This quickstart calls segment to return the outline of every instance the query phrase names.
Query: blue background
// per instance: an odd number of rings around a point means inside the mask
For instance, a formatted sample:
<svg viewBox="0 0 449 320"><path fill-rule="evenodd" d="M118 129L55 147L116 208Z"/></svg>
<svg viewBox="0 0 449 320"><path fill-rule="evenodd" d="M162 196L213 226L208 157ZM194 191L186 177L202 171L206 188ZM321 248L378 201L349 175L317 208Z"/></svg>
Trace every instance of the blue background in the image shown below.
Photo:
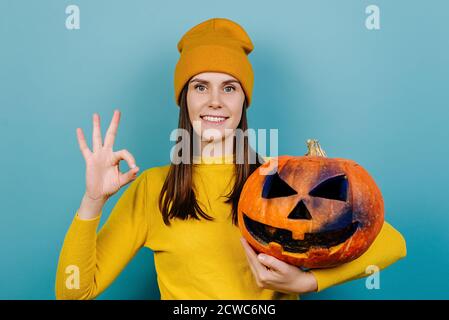
<svg viewBox="0 0 449 320"><path fill-rule="evenodd" d="M321 293L302 296L308 299L328 298L332 299L449 298L449 266L448 137L449 64L448 23L449 2L445 1L265 1L110 1L102 0L44 1L0 0L0 121L2 182L0 186L1 204L0 243L0 299L53 299L57 260L64 236L84 193L84 162L76 140L76 127L82 127L90 145L92 113L98 112L102 118L103 135L116 107L123 112L115 149L128 148L142 169L169 163L169 134L177 125L178 110L173 100L173 71L179 55L175 46L181 36L194 25L213 17L225 17L240 23L252 38L255 48L250 57L255 73L253 104L249 111L249 123L252 128L279 128L280 154L302 155L306 150L305 139L318 138L329 156L355 159L371 173L384 193L387 220L407 239L408 256L381 272L381 290L367 290L363 279L331 288ZM159 299L151 251L143 249L99 299ZM71 4L79 5L81 13L81 30L65 29L65 7ZM365 8L371 4L380 6L381 29L369 31L365 26ZM103 224L123 189L107 203L102 220Z"/></svg>

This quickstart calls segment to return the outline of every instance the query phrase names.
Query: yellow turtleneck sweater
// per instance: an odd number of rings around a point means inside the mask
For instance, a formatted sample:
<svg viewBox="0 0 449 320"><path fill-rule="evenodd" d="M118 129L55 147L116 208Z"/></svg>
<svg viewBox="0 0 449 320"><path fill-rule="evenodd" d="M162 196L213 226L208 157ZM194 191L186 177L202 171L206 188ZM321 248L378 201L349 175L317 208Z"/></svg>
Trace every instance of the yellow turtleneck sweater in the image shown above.
<svg viewBox="0 0 449 320"><path fill-rule="evenodd" d="M286 294L258 287L248 264L244 250L240 242L240 230L230 221L231 205L224 203L225 195L231 190L234 177L234 165L226 163L206 164L204 159L202 163L194 164L193 177L195 191L198 203L215 220L171 220L171 226L165 226L158 205L158 197L170 165L146 169L129 185L117 202L105 224L97 234L100 216L90 220L81 220L76 214L66 235L59 259L55 290L57 299L93 299L106 289L115 279L142 246L153 250L158 284L162 299L299 299L297 294ZM382 269L406 255L406 246L402 235L389 224L385 222L381 232L368 250L358 259L338 267L327 269L316 269L311 271L317 279L318 292L340 283L366 276L366 266L375 265ZM73 285L73 277L79 275L79 288Z"/></svg>

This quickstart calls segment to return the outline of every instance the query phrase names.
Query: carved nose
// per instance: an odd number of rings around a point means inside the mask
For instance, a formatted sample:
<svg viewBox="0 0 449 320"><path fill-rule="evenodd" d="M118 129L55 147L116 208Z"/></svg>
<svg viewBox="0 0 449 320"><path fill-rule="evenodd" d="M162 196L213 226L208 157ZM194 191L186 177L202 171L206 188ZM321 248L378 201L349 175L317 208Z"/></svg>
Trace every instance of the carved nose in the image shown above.
<svg viewBox="0 0 449 320"><path fill-rule="evenodd" d="M312 220L312 217L303 200L300 200L293 210L291 212L288 217L290 219Z"/></svg>

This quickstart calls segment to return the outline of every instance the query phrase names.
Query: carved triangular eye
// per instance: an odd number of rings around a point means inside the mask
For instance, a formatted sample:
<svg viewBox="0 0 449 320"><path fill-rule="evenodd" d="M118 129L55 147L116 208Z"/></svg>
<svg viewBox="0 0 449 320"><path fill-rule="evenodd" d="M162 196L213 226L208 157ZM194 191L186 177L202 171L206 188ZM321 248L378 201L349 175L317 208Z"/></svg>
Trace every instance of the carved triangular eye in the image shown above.
<svg viewBox="0 0 449 320"><path fill-rule="evenodd" d="M267 175L264 184L262 192L262 197L266 199L276 198L281 197L285 197L297 194L298 193L283 180L282 180L277 172L271 175Z"/></svg>
<svg viewBox="0 0 449 320"><path fill-rule="evenodd" d="M311 196L342 201L346 201L347 197L348 181L345 174L333 177L326 180L321 183L308 193Z"/></svg>
<svg viewBox="0 0 449 320"><path fill-rule="evenodd" d="M312 217L309 211L302 200L301 200L292 211L289 215L288 218L291 219L297 219L310 220L313 218Z"/></svg>

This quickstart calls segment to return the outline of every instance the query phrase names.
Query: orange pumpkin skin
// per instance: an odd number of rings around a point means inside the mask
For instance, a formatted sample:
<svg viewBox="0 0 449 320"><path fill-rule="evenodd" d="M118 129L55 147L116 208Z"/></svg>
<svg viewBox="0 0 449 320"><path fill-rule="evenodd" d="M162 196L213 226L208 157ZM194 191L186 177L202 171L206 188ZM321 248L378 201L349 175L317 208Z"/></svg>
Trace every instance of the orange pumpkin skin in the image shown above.
<svg viewBox="0 0 449 320"><path fill-rule="evenodd" d="M364 253L376 238L384 222L384 204L381 192L372 178L366 170L354 161L340 158L328 158L321 156L279 156L260 166L247 180L242 190L238 206L238 223L243 236L255 250L275 257L290 264L306 268L320 268L333 267L354 260ZM270 179L266 173L277 158L277 177ZM334 187L338 192L331 191ZM287 197L283 194L287 191Z"/></svg>

